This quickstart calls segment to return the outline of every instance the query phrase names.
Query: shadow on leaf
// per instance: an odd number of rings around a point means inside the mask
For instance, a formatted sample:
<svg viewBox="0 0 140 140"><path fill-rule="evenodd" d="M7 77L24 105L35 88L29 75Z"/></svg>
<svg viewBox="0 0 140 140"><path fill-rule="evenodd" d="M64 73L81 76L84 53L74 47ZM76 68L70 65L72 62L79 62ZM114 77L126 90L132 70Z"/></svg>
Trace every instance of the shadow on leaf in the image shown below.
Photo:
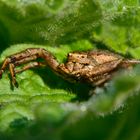
<svg viewBox="0 0 140 140"><path fill-rule="evenodd" d="M35 72L40 75L46 85L53 89L63 89L71 93L74 93L78 96L75 98L71 100L74 101L83 101L89 99L89 97L92 95L89 95L89 91L90 91L92 87L87 84L81 83L71 83L65 80L59 76L54 73L54 72L49 69L51 68L44 68L38 69L38 68L33 70L35 71Z"/></svg>

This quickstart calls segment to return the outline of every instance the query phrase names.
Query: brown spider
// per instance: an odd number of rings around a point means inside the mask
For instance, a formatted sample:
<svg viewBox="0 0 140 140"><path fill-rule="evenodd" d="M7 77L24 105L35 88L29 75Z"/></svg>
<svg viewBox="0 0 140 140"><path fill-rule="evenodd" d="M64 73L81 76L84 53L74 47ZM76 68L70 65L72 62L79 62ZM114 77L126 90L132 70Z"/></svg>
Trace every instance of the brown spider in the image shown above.
<svg viewBox="0 0 140 140"><path fill-rule="evenodd" d="M68 55L67 62L62 64L59 64L58 62L52 54L46 50L42 48L30 48L15 54L6 58L3 63L0 72L0 78L8 65L9 67L12 81L12 85L17 87L18 85L16 79L16 74L31 68L40 66L45 65L49 66L54 72L63 77L68 81L83 82L91 84L93 86L98 86L104 83L111 78L113 73L119 69L122 68L126 68L130 67L134 64L136 64L140 63L140 60L130 59L126 59L121 56L108 51L103 51L99 50L84 52L77 52L69 53ZM17 69L14 67L27 63L28 63L19 70L15 70ZM45 62L44 63L35 61L37 58L41 58L45 60Z"/></svg>

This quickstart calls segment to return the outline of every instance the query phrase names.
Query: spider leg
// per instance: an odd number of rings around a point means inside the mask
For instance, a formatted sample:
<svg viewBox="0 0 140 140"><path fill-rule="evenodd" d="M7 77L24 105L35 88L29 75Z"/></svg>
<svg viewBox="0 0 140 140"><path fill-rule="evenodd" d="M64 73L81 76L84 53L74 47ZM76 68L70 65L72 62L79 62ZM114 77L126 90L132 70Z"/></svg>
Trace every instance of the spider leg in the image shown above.
<svg viewBox="0 0 140 140"><path fill-rule="evenodd" d="M98 86L102 85L111 78L111 75L108 75L104 76L104 78L97 81L93 83L93 86Z"/></svg>
<svg viewBox="0 0 140 140"><path fill-rule="evenodd" d="M16 61L12 63L16 66L20 66L18 65L24 64L37 59L38 57L36 55L32 55L32 56L27 57L17 61Z"/></svg>
<svg viewBox="0 0 140 140"><path fill-rule="evenodd" d="M37 52L33 51L32 53L32 49L26 49L26 50L19 53L18 53L6 58L4 61L0 70L0 78L2 78L2 75L5 70L10 63L15 64L13 65L18 65L24 63L22 62L27 63L25 62L33 60L37 58Z"/></svg>
<svg viewBox="0 0 140 140"><path fill-rule="evenodd" d="M11 77L11 82L13 86L18 87L18 84L16 80L16 73L18 73L28 69L31 68L38 66L40 66L40 63L39 62L35 62L29 63L26 67L25 65L22 69L18 70L15 70L15 67L21 64L26 63L33 60L37 58L34 54L33 56L22 59L18 61L16 61L12 63L10 60L10 58L5 60L3 64L0 72L2 78L2 74L8 65L9 65L9 69Z"/></svg>
<svg viewBox="0 0 140 140"><path fill-rule="evenodd" d="M29 63L20 69L16 70L15 68L15 74L20 73L31 68L43 66L45 66L45 64L40 62L33 62Z"/></svg>
<svg viewBox="0 0 140 140"><path fill-rule="evenodd" d="M10 72L12 78L13 77L13 73L14 73L14 77L15 77L15 73L14 72L15 66L17 66L21 64L26 63L30 61L34 60L38 57L35 55L31 56L26 58L24 58L20 60L16 59L18 60L15 59L15 61L11 60L11 58L10 57L5 59L5 60L0 71L0 78L2 78L2 75L5 70L9 64L9 68Z"/></svg>
<svg viewBox="0 0 140 140"><path fill-rule="evenodd" d="M9 64L9 68L11 76L11 82L13 86L18 87L18 84L16 80L15 74L15 70L13 69L15 69L15 65L11 63Z"/></svg>
<svg viewBox="0 0 140 140"><path fill-rule="evenodd" d="M55 58L54 59L53 55L46 50L42 48L28 48L30 49L26 49L26 50L19 53L18 53L6 58L4 61L0 70L0 78L1 78L4 71L6 70L7 66L9 66L10 74L11 74L12 84L13 85L17 87L16 76L15 74L26 70L30 68L36 67L39 66L46 65L50 66L53 70L57 72L57 68L59 64ZM15 67L25 63L27 63L31 61L35 61L37 58L41 58L45 60L45 63L35 62L30 63L25 66L19 70L15 70Z"/></svg>
<svg viewBox="0 0 140 140"><path fill-rule="evenodd" d="M7 66L10 64L10 59L8 58L6 58L3 63L0 71L0 78L2 78L2 75Z"/></svg>

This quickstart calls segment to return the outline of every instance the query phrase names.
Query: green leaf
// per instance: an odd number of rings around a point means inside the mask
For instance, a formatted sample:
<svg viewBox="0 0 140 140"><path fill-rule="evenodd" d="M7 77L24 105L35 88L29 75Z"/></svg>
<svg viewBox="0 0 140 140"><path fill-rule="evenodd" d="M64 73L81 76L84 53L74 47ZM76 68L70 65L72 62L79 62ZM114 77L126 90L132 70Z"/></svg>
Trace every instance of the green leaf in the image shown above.
<svg viewBox="0 0 140 140"><path fill-rule="evenodd" d="M86 1L84 0L70 1L72 0L62 1L62 0L58 2L54 1L46 1L42 0L34 1L26 1L22 0L19 2L18 0L16 1L12 1L8 0L8 1L3 0L5 1L0 1L0 11L4 11L0 14L0 21L4 24L7 31L7 32L3 33L9 38L8 43L12 43L31 42L37 43L44 44L48 43L52 45L57 45L68 42L72 42L74 40L78 40L83 38L87 38L90 34L91 30L97 27L98 21L102 16L102 14L98 2L90 0ZM97 14L92 14L92 13L96 13ZM49 7L52 6L51 8Z"/></svg>
<svg viewBox="0 0 140 140"><path fill-rule="evenodd" d="M139 123L140 111L139 107L140 95L140 87L139 83L140 79L140 65L133 68L135 69L119 71L104 87L91 88L84 84L70 83L55 74L50 68L46 67L38 68L25 71L17 75L17 80L19 84L19 88L15 88L12 90L10 86L10 80L8 69L4 74L0 82L0 139L5 140L25 140L39 139L58 140L83 140L87 139L110 140L139 140L140 136L140 127ZM0 55L1 53L0 64L8 56L26 49L27 48L44 48L52 53L57 59L60 64L66 61L67 53L75 51L85 51L98 48L100 49L105 48L116 51L116 52L136 58L140 59L139 43L140 45L139 24L139 13L140 15L138 0L122 0L114 1L108 0L106 1L88 0L13 0L0 0ZM90 98L89 95L93 93L94 93Z"/></svg>
<svg viewBox="0 0 140 140"><path fill-rule="evenodd" d="M127 1L119 1L114 3L110 1L104 3L102 7L102 8L104 11L104 13L102 21L101 21L103 26L102 27L100 31L101 32L94 32L93 35L96 40L101 41L110 48L117 52L119 52L123 54L125 54L129 53L129 50L130 48L139 47L140 44L139 39L139 19L140 15L139 2L135 1L129 1L125 0ZM112 10L107 9L111 6Z"/></svg>
<svg viewBox="0 0 140 140"><path fill-rule="evenodd" d="M0 87L0 101L1 105L3 105L8 109L3 109L9 111L6 114L7 117L10 109L10 115L11 113L11 106L15 106L15 107L18 111L18 107L23 107L25 103L28 107L24 107L25 111L29 110L29 106L31 106L37 103L44 103L51 102L58 103L69 102L75 98L76 98L76 92L80 92L84 88L80 89L79 84L74 86L56 75L49 69L45 67L40 69L38 67L37 69L33 71L29 70L17 75L17 80L19 84L19 88L14 88L13 92L10 87L10 83L8 81L10 80L7 73L4 74L2 80L1 78ZM88 50L94 47L86 40L82 40L68 45L63 45L59 48L54 48L47 46L36 45L28 44L24 44L14 45L5 50L1 55L1 63L8 55L13 54L26 49L29 48L44 48L53 53L54 57L55 55L60 63L62 63L66 57L68 52L82 50ZM2 120L1 118L1 129L4 130L8 128L8 124L12 123L16 118L27 117L27 118L32 119L27 115L31 115L27 113L25 116L24 111L21 116L21 117L19 115L15 115L13 111L12 110L13 117L10 118L10 120L8 116L8 121L4 115L5 119L3 121L3 114L1 114ZM34 116L34 113L32 113L32 116ZM2 124L6 124L5 127ZM85 86L83 87L85 88L87 87ZM56 112L56 114L58 113L60 112Z"/></svg>

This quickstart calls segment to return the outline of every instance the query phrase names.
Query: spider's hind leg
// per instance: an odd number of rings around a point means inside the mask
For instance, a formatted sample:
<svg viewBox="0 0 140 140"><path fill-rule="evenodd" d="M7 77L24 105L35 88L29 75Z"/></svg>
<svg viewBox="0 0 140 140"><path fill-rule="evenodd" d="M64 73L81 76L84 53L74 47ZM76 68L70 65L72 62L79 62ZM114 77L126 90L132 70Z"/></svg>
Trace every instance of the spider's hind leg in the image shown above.
<svg viewBox="0 0 140 140"><path fill-rule="evenodd" d="M16 70L15 67L25 63L27 63L31 61L36 60L39 56L40 58L40 55L42 51L42 49L38 49L34 48L36 49L30 48L32 49L26 49L26 50L21 52L8 57L5 59L0 70L0 78L2 78L2 75L4 71L5 71L8 66L9 68L9 69L11 77L11 82L13 86L18 87L18 84L16 80L16 73L18 73L28 69L31 68L38 66L40 66L43 64L39 62L32 62L26 65L22 68L20 70Z"/></svg>

